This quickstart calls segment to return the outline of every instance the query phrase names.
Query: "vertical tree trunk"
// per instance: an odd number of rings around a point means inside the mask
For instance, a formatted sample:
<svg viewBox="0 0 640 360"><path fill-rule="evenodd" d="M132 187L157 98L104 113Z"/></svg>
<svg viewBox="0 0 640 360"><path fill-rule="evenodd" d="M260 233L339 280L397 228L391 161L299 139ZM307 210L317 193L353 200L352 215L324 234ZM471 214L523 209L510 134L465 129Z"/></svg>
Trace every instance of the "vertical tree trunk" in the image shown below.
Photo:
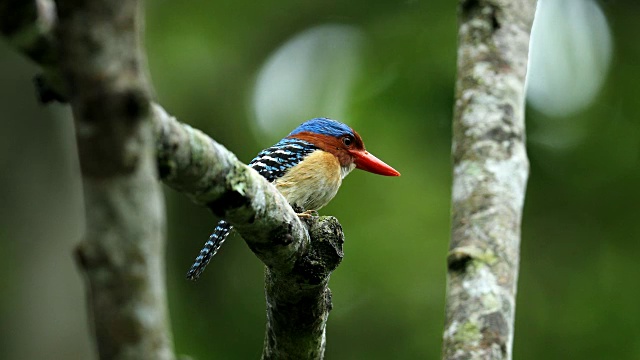
<svg viewBox="0 0 640 360"><path fill-rule="evenodd" d="M453 149L452 231L448 264L446 315L443 348L443 359L511 359L512 351L516 288L518 272L521 216L528 174L528 162L525 147L524 104L525 82L530 31L535 10L535 0L460 0L459 15L458 76L456 86L456 100L453 124Z"/></svg>
<svg viewBox="0 0 640 360"><path fill-rule="evenodd" d="M57 32L59 48L59 68L66 85L74 116L82 175L86 216L86 237L77 250L77 258L87 280L89 310L100 359L174 359L169 328L164 275L164 206L160 185L157 180L153 127L150 120L149 91L144 74L145 65L140 46L140 3L135 0L62 1L58 2L59 25Z"/></svg>

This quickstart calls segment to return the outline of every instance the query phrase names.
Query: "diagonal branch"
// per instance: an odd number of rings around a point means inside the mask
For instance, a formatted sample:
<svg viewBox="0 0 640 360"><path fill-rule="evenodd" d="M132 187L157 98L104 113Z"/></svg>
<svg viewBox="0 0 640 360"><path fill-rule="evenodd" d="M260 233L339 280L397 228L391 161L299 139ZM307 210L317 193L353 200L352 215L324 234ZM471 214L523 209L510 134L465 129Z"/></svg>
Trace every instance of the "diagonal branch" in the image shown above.
<svg viewBox="0 0 640 360"><path fill-rule="evenodd" d="M524 88L530 31L535 7L535 0L461 0L459 7L458 79L456 86L456 100L453 124L453 151L452 230L448 266L446 312L443 348L443 359L510 359L512 351L516 285L518 273L521 217L528 172L528 161L525 148L524 109Z"/></svg>
<svg viewBox="0 0 640 360"><path fill-rule="evenodd" d="M222 217L236 228L256 255L268 266L286 271L290 270L297 254L305 251L309 244L309 237L306 229L286 200L276 189L254 170L238 161L235 155L200 131L180 123L168 115L159 105L154 105L153 109L156 132L157 154L160 177L166 184L187 195L196 203L209 207L217 216Z"/></svg>
<svg viewBox="0 0 640 360"><path fill-rule="evenodd" d="M179 122L150 100L144 58L139 39L138 2L134 0L59 1L58 13L50 0L31 2L11 0L0 6L0 24L13 17L13 25L0 28L13 45L45 69L44 80L38 83L41 100L69 101L73 107L83 176L87 217L87 238L78 248L78 259L87 276L90 303L100 358L173 359L170 331L167 324L166 301L163 273L164 242L163 238L164 210L157 178L224 218L238 230L252 250L266 266L265 293L267 304L267 321L263 359L321 359L324 353L326 320L331 309L331 294L328 288L329 274L341 263L344 237L336 218L323 217L301 222L282 195L254 170L239 162L232 153L201 132Z"/></svg>
<svg viewBox="0 0 640 360"><path fill-rule="evenodd" d="M166 113L160 106L154 104L153 109L158 151L158 164L161 177L166 184L188 195L194 202L208 206L216 215L223 217L237 229L251 249L266 266L265 279L265 293L267 305L267 320L263 359L323 359L326 342L325 333L326 323L331 306L331 295L328 285L330 274L339 264L343 256L342 248L344 237L339 223L332 217L314 218L303 224L280 193L254 170L239 162L233 154L201 132L177 121Z"/></svg>

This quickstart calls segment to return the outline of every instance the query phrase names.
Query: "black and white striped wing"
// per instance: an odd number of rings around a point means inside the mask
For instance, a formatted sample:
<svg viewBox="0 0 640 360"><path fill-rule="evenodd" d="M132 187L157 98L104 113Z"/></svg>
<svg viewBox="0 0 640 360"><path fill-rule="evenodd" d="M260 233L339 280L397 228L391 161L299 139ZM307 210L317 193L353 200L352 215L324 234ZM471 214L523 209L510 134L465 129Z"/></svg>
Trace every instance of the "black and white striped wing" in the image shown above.
<svg viewBox="0 0 640 360"><path fill-rule="evenodd" d="M283 139L275 145L260 152L249 164L254 169L261 175L271 182L284 175L286 170L298 164L308 155L319 148L305 141L294 139ZM221 220L208 240L203 247L187 274L187 279L192 280L197 280L214 255L215 255L232 230L232 226L223 220Z"/></svg>
<svg viewBox="0 0 640 360"><path fill-rule="evenodd" d="M319 148L306 141L295 139L285 138L273 146L262 151L248 164L261 175L271 182L283 176L288 169L298 164L307 156Z"/></svg>

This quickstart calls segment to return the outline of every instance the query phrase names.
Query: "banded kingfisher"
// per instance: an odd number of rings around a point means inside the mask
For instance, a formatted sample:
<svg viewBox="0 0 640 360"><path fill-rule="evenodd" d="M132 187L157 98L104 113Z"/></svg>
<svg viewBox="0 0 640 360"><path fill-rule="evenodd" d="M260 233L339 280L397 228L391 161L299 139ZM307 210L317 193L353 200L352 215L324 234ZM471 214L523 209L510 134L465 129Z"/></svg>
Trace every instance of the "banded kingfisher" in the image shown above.
<svg viewBox="0 0 640 360"><path fill-rule="evenodd" d="M248 165L276 186L301 218L308 217L327 204L336 194L344 178L355 168L385 176L399 176L400 173L367 151L360 135L348 126L338 121L326 118L315 118L301 124L284 138L274 145L260 152ZM231 231L233 226L221 219L187 274L187 279L197 280L211 259L217 252Z"/></svg>

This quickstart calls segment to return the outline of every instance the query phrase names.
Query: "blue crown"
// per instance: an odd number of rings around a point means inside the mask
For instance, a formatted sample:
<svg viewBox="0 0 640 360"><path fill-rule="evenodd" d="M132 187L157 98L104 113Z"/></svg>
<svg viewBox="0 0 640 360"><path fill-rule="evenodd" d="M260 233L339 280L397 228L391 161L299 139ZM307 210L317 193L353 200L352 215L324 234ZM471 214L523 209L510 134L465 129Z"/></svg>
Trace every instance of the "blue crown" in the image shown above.
<svg viewBox="0 0 640 360"><path fill-rule="evenodd" d="M348 126L338 121L326 118L315 118L302 123L287 136L292 136L304 132L308 132L325 135L337 137L348 135L354 136L353 130Z"/></svg>

